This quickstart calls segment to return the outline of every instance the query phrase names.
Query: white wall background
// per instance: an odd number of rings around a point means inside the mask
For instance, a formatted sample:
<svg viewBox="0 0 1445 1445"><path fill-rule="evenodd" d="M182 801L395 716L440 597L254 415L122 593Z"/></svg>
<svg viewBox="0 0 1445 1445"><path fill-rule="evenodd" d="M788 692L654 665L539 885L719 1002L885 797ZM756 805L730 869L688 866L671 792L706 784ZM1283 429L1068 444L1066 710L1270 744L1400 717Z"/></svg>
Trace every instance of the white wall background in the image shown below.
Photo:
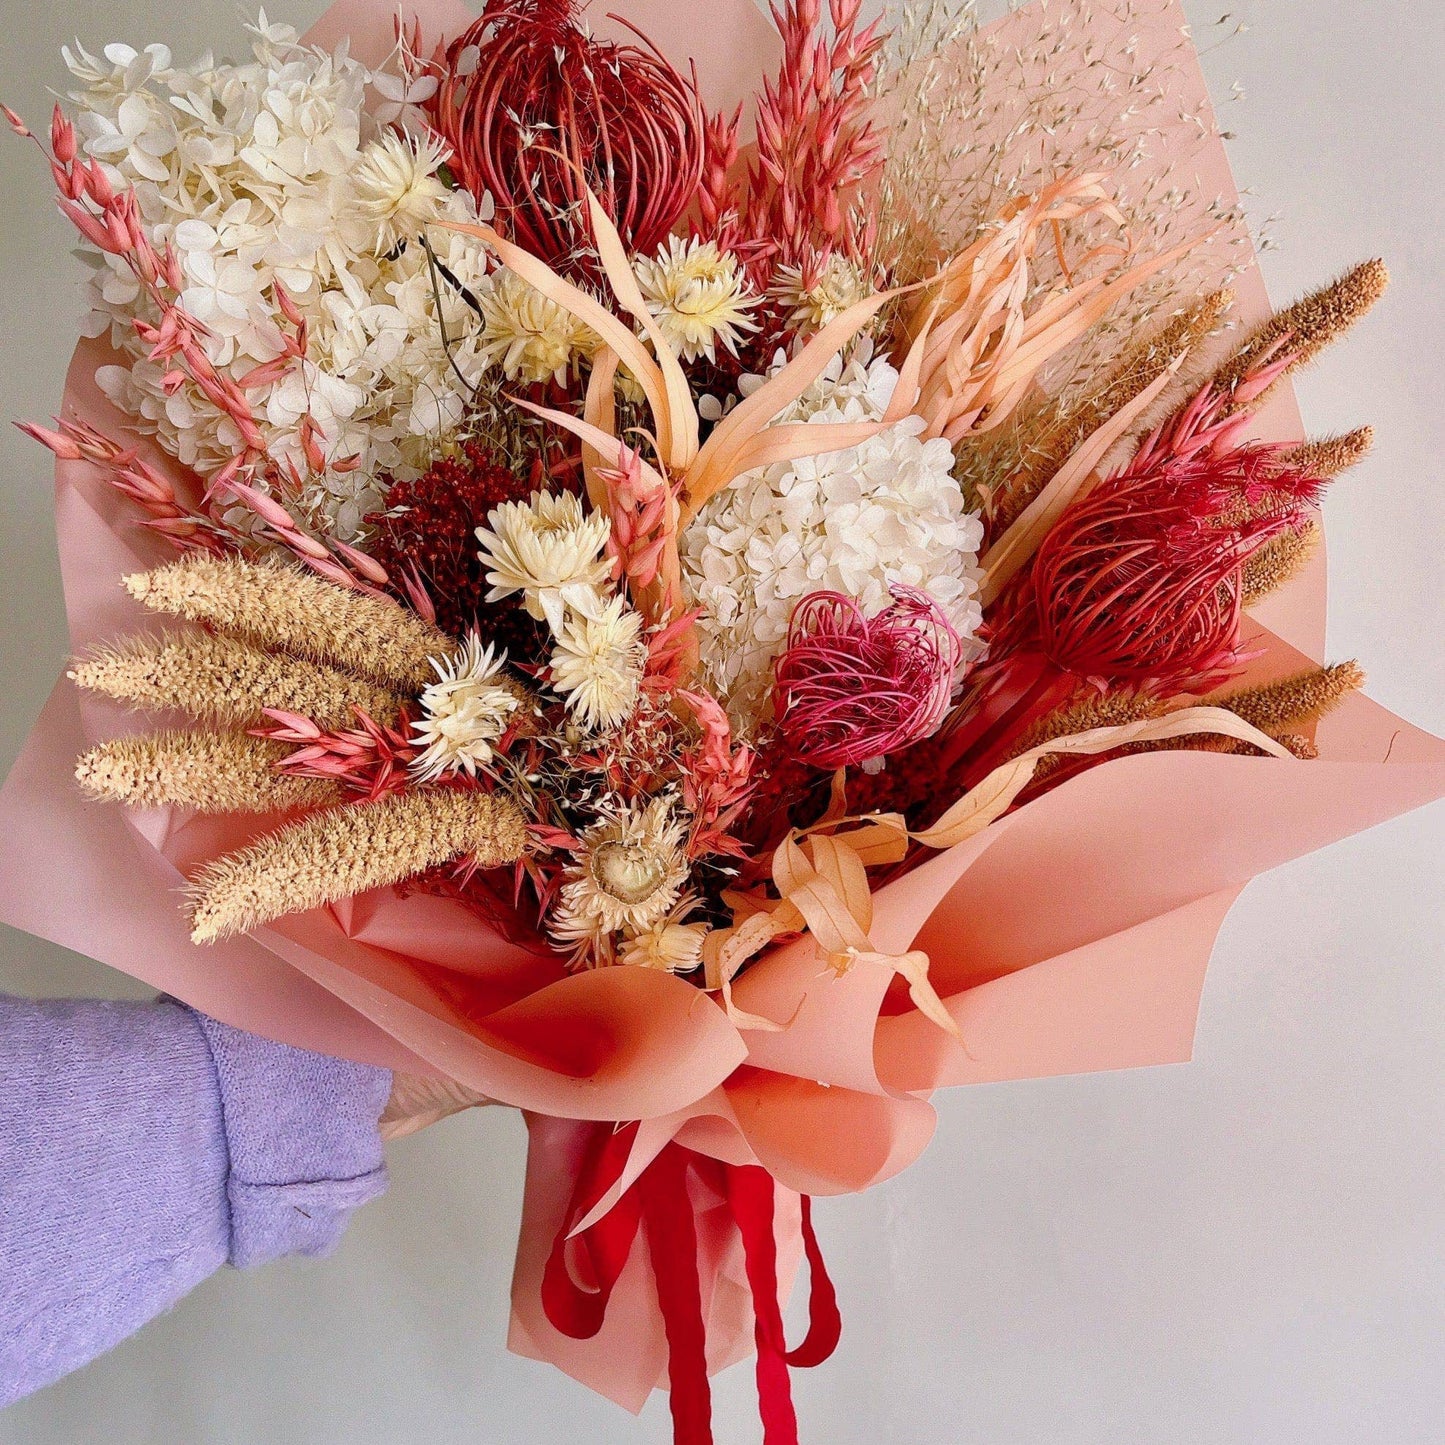
<svg viewBox="0 0 1445 1445"><path fill-rule="evenodd" d="M921 1164L872 1195L822 1204L819 1224L847 1313L839 1356L795 1386L809 1445L1420 1445L1445 1439L1445 1170L1441 1170L1445 812L1438 806L1284 869L1252 886L1227 923L1208 979L1195 1063L1187 1067L980 1088L941 1097L939 1136ZM502 1350L524 1138L515 1115L485 1110L394 1147L391 1193L362 1213L335 1259L220 1276L111 1356L0 1416L2 1445L518 1445L531 1441L666 1442L666 1404L656 1398L639 1423L559 1375ZM1307 419L1317 430L1374 421L1379 451L1330 498L1331 655L1364 659L1375 697L1423 725L1445 733L1445 656L1442 275L1445 7L1428 0L1247 0L1217 29L1224 0L1187 4L1204 45L1248 20L1251 33L1206 57L1216 96L1241 79L1246 98L1225 110L1236 168L1257 216L1279 215L1264 269L1281 300L1369 254L1387 254L1397 283L1377 317L1300 385ZM43 419L55 404L75 330L74 270L36 158L6 137L0 148L0 415ZM65 651L46 457L11 430L0 434L0 767L9 767ZM165 40L180 54L232 45L235 12L226 2L1 0L0 98L43 122L63 40ZM128 979L24 936L0 930L0 989L37 995L138 994ZM716 1390L719 1445L758 1440L750 1369L737 1369ZM272 13L305 25L322 0L292 0Z"/></svg>

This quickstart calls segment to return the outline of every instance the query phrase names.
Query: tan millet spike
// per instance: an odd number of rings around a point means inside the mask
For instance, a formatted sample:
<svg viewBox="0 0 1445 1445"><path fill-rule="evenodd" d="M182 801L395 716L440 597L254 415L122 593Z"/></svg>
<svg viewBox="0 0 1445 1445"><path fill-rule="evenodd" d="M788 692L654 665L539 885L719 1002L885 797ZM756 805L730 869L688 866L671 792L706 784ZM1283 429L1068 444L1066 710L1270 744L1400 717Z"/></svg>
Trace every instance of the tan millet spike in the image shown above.
<svg viewBox="0 0 1445 1445"><path fill-rule="evenodd" d="M395 883L466 856L475 859L480 868L496 867L519 859L527 842L526 824L514 803L500 795L453 788L431 788L397 795L379 802L352 804L312 815L210 865L191 884L193 940L208 943L248 931L278 918L328 905Z"/></svg>
<svg viewBox="0 0 1445 1445"><path fill-rule="evenodd" d="M200 623L257 645L348 671L405 694L418 693L436 677L428 659L454 654L457 643L432 624L393 601L348 590L298 568L277 564L259 564L197 553L157 569L125 578L128 593L152 610Z"/></svg>
<svg viewBox="0 0 1445 1445"><path fill-rule="evenodd" d="M1324 480L1332 480L1358 465L1372 449L1375 437L1373 427L1365 426L1345 434L1310 440L1286 452L1281 459L1289 465L1308 475Z"/></svg>
<svg viewBox="0 0 1445 1445"><path fill-rule="evenodd" d="M351 726L355 721L353 705L361 707L379 724L395 723L401 702L394 694L358 678L296 658L264 652L232 637L188 631L164 639L132 638L75 661L68 675L80 687L149 710L175 709L199 721L219 728L244 728L262 725L266 707L298 713L325 728Z"/></svg>
<svg viewBox="0 0 1445 1445"><path fill-rule="evenodd" d="M1250 608L1296 577L1313 557L1320 540L1320 527L1312 520L1299 529L1285 532L1250 557L1241 570L1241 593L1243 607Z"/></svg>
<svg viewBox="0 0 1445 1445"><path fill-rule="evenodd" d="M1297 729L1300 724L1317 720L1336 707L1364 684L1365 676L1357 662L1348 662L1313 669L1266 684L1224 694L1210 700L1212 705L1226 708L1263 732L1276 736Z"/></svg>
<svg viewBox="0 0 1445 1445"><path fill-rule="evenodd" d="M1289 354L1293 359L1284 375L1291 375L1314 360L1322 351L1345 334L1375 306L1389 285L1389 273L1383 261L1376 259L1357 266L1336 281L1302 298L1253 330L1246 340L1214 375L1214 385L1225 392L1237 385L1279 343L1277 354ZM1260 409L1270 392L1249 403L1249 410ZM1223 414L1228 415L1239 407L1226 406Z"/></svg>
<svg viewBox="0 0 1445 1445"><path fill-rule="evenodd" d="M341 789L335 782L283 774L276 765L292 750L285 745L238 732L174 731L111 740L87 752L78 761L75 777L90 797L137 807L182 806L207 814L257 814L336 805L343 800Z"/></svg>

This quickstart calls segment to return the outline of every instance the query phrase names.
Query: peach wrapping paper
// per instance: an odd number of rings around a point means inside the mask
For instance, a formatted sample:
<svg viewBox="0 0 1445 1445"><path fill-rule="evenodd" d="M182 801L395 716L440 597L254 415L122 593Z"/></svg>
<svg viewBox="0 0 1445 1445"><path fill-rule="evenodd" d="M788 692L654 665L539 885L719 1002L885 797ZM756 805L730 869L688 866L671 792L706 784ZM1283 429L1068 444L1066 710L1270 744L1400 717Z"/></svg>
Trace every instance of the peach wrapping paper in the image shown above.
<svg viewBox="0 0 1445 1445"><path fill-rule="evenodd" d="M588 1342L562 1338L542 1316L538 1286L543 1262L567 1206L589 1120L643 1120L627 1170L600 1213L670 1139L734 1163L761 1162L779 1181L780 1272L785 1290L801 1256L796 1195L856 1192L905 1168L928 1143L935 1117L927 1096L940 1086L1187 1061L1207 959L1229 905L1254 874L1445 794L1445 745L1358 695L1320 728L1321 762L1303 763L1180 752L1134 756L1095 767L877 892L873 936L881 950L929 952L934 984L963 1031L967 1053L918 1014L885 966L867 963L836 979L804 939L756 961L735 985L739 1008L794 1023L781 1034L738 1030L709 995L670 975L618 968L570 976L555 962L492 937L464 910L444 900L370 895L204 950L189 943L176 892L188 868L243 838L235 820L199 820L165 810L137 815L85 803L71 781L75 756L92 742L145 724L60 683L0 795L0 918L166 989L229 1023L300 1045L413 1071L439 1071L526 1113L531 1143L509 1345L558 1366L632 1410L665 1378L665 1345L644 1249L634 1250L601 1333ZM157 622L128 600L117 579L169 555L89 467L63 462L57 468L57 524L71 637L76 648ZM771 64L777 40L749 0L710 0L702 26L689 4L635 0L624 11L680 62L693 55L709 103L732 106ZM751 1307L737 1243L716 1200L696 1197L711 1366L720 1367L751 1351ZM1254 676L1288 673L1323 651L1324 579L1322 562L1256 615ZM391 48L390 6L341 0L309 34L320 45L350 37L353 52L374 64ZM92 380L104 349L82 342L67 380L64 411L116 434L123 424ZM1221 143L1191 146L1183 182L1205 197L1236 198ZM468 11L447 0L410 0L429 43L467 23ZM1171 0L1160 0L1141 41L1144 52L1175 42L1183 17ZM1261 434L1288 441L1302 433L1288 392L1261 419ZM1132 34L1101 14L1090 36L1123 59ZM1246 316L1269 305L1256 271L1237 286ZM1181 113L1207 104L1193 64L1182 72ZM1000 41L1036 20L1027 9L1005 22Z"/></svg>

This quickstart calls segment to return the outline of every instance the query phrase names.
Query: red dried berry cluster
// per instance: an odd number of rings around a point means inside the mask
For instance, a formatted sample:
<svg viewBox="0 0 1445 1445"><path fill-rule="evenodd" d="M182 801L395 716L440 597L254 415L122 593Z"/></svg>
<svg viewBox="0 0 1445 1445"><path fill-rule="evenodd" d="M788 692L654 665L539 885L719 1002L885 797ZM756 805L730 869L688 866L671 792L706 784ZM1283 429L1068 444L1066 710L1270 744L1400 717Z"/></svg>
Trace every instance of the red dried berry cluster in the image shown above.
<svg viewBox="0 0 1445 1445"><path fill-rule="evenodd" d="M407 601L404 579L414 576L434 604L438 625L457 637L473 628L516 655L528 655L536 641L536 625L518 608L507 602L485 604L487 586L476 534L492 508L507 501L525 498L533 488L497 462L483 444L473 439L462 442L454 455L437 458L425 473L413 481L394 481L385 492L385 508L366 519L376 532L369 551L391 576L399 598Z"/></svg>

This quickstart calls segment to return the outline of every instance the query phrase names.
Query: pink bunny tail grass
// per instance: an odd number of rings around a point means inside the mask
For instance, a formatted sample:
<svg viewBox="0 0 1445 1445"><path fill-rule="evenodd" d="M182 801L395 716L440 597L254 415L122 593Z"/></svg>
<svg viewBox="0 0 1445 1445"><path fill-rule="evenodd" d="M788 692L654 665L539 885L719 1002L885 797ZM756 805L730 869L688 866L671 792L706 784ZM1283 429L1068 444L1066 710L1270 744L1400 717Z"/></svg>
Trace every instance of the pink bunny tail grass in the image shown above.
<svg viewBox="0 0 1445 1445"><path fill-rule="evenodd" d="M894 602L879 615L869 619L854 600L839 593L819 592L802 599L793 613L787 648L775 665L775 707L780 743L791 758L822 770L859 765L897 751L932 734L946 714L963 648L958 634L931 598L912 589L896 588Z"/></svg>

